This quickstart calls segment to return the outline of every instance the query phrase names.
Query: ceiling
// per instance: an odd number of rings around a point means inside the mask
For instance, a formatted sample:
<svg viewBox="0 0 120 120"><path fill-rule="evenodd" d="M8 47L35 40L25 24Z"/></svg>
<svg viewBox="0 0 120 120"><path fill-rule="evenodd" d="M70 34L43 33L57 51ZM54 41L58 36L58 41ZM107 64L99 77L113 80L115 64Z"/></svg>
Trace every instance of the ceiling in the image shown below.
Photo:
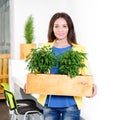
<svg viewBox="0 0 120 120"><path fill-rule="evenodd" d="M0 0L0 7L7 1L9 0Z"/></svg>

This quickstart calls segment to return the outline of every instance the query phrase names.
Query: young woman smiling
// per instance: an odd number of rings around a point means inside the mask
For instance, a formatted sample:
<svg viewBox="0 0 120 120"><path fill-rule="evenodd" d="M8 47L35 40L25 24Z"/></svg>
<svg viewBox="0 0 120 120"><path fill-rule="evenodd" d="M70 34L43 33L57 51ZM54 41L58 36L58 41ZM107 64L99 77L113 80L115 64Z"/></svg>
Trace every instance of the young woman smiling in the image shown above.
<svg viewBox="0 0 120 120"><path fill-rule="evenodd" d="M82 46L77 44L76 39L76 37L73 23L71 18L68 14L64 13L57 13L52 16L52 17L49 24L48 35L48 43L44 44L51 46L52 50L56 52L58 55L61 54L66 51L72 49L76 50L80 52L85 52L85 48ZM80 120L80 113L82 102L82 97L76 96L66 96L48 95L40 95L40 96L38 100L44 107L44 120ZM51 69L50 68L50 73L53 74L59 74L59 67L55 67ZM82 69L80 74L85 75L89 75L89 72L87 67L85 67L86 68ZM93 86L93 92L92 96L87 96L90 97L91 97L95 96L96 92L96 88L94 84ZM87 66L87 62L85 62L86 66Z"/></svg>

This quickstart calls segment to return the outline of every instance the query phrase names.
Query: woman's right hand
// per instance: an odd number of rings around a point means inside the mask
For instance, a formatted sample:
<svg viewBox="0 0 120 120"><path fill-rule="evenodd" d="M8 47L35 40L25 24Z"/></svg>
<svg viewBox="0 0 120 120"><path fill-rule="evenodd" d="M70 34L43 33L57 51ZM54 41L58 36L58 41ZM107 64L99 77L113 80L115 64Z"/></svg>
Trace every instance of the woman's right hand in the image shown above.
<svg viewBox="0 0 120 120"><path fill-rule="evenodd" d="M87 96L85 97L90 98L94 97L97 93L97 88L95 84L93 84L92 91L92 95L91 96Z"/></svg>

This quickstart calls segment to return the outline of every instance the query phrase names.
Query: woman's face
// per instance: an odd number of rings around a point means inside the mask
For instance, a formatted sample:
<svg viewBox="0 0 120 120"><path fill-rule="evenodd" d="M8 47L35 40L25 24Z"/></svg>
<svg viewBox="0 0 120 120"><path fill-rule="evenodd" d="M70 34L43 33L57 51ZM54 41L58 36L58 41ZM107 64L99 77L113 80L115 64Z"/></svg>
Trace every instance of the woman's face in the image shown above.
<svg viewBox="0 0 120 120"><path fill-rule="evenodd" d="M57 39L62 40L67 40L68 30L69 30L68 27L66 20L63 18L58 18L54 23L53 29L54 35L55 35Z"/></svg>

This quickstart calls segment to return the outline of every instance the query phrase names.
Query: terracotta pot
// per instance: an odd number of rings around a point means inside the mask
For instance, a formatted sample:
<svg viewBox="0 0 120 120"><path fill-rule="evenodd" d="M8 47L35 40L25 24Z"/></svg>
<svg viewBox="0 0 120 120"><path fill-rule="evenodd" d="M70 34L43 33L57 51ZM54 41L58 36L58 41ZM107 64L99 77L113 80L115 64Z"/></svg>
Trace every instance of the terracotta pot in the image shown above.
<svg viewBox="0 0 120 120"><path fill-rule="evenodd" d="M36 44L20 44L20 59L25 59L26 57L30 52L32 48L36 48Z"/></svg>
<svg viewBox="0 0 120 120"><path fill-rule="evenodd" d="M76 76L75 78L71 78L66 75L52 74L29 74L27 75L26 92L29 93L46 94L56 95L60 95L75 96L90 96L92 94L92 90L93 78L92 76Z"/></svg>

